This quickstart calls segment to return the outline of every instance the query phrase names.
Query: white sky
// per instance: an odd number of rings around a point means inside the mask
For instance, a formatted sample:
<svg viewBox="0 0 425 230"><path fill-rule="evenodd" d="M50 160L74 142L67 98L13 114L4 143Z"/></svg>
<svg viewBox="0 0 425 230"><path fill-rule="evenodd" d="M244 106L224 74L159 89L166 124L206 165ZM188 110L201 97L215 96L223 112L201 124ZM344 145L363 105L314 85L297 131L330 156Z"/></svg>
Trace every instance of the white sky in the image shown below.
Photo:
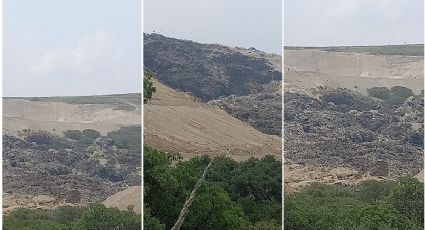
<svg viewBox="0 0 425 230"><path fill-rule="evenodd" d="M203 43L217 43L230 46L238 46L247 48L252 47L268 52L282 53L282 0L176 0L144 0L144 32L151 33L155 31L166 36L183 39L187 39Z"/></svg>
<svg viewBox="0 0 425 230"><path fill-rule="evenodd" d="M285 0L284 11L284 41L285 45L296 46L332 46L355 45L381 45L411 43L419 43L423 44L424 36L424 0Z"/></svg>
<svg viewBox="0 0 425 230"><path fill-rule="evenodd" d="M124 1L110 0L39 0L35 1L21 0L3 0L3 96L44 96L67 95L85 95L118 93L141 92L141 8L139 0L128 0Z"/></svg>

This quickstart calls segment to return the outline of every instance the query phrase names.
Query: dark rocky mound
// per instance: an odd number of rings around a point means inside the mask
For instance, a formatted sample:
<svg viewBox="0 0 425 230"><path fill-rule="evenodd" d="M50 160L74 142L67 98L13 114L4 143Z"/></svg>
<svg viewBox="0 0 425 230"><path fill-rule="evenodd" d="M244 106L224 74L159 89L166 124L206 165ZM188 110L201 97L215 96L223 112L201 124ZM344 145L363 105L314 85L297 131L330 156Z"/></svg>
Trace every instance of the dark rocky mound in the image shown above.
<svg viewBox="0 0 425 230"><path fill-rule="evenodd" d="M214 100L214 104L219 106L233 116L247 122L260 131L269 134L279 135L281 131L281 102L281 95L275 93L280 90L280 83L282 79L282 73L273 66L271 59L278 57L252 49L233 48L215 44L202 44L186 40L170 38L157 34L144 34L144 66L156 74L159 80L172 88L191 93L205 102Z"/></svg>
<svg viewBox="0 0 425 230"><path fill-rule="evenodd" d="M248 123L261 132L273 135L281 135L282 125L282 98L281 94L264 92L266 93L252 94L245 96L237 96L233 95L208 102L211 104L217 105L228 113L237 118Z"/></svg>
<svg viewBox="0 0 425 230"><path fill-rule="evenodd" d="M303 94L285 93L284 97L285 105L284 121L285 157L295 163L325 166L347 166L352 167L362 172L368 172L372 175L390 177L397 177L417 174L423 167L423 120L423 97L410 97L401 105L388 104L384 102L365 97L347 90L339 89L335 90L323 88L316 92L316 97L311 97Z"/></svg>
<svg viewBox="0 0 425 230"><path fill-rule="evenodd" d="M66 139L53 136L49 134L36 132L37 133L26 133L24 138L19 138L3 134L3 188L5 193L15 194L44 195L50 195L58 199L74 203L100 202L109 196L121 190L126 187L140 184L140 152L133 152L126 149L118 149L110 138L99 138L90 146L80 146Z"/></svg>

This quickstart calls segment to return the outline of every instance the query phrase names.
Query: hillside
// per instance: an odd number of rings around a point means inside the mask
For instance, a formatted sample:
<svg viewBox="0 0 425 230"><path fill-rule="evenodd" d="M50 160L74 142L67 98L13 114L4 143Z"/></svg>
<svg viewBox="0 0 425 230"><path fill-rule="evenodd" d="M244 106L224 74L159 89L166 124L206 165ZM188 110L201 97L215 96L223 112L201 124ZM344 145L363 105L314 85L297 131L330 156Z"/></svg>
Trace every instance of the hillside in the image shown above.
<svg viewBox="0 0 425 230"><path fill-rule="evenodd" d="M423 57L419 56L383 55L376 55L368 53L356 52L328 51L320 50L316 48L310 49L307 48L303 49L293 49L285 50L285 65L284 69L285 73L285 91L308 91L319 86L325 86L337 88L347 88L359 92L366 93L366 89L377 86L391 87L394 86L404 86L411 89L416 93L420 93L423 88L424 64Z"/></svg>
<svg viewBox="0 0 425 230"><path fill-rule="evenodd" d="M215 44L203 44L190 41L166 37L158 34L144 34L144 65L155 74L159 81L173 89L189 93L200 100L218 106L237 119L244 121L263 133L275 135L281 135L281 82L282 78L281 65L281 56L267 53L252 48L246 49L238 47L231 47Z"/></svg>
<svg viewBox="0 0 425 230"><path fill-rule="evenodd" d="M148 145L161 150L172 152L180 152L185 156L191 156L198 154L228 155L239 160L247 159L252 156L261 156L265 154L272 154L279 156L281 152L281 141L279 137L264 134L258 131L247 124L231 116L216 106L206 104L198 101L189 94L172 89L155 80L154 85L156 88L156 92L153 96L151 103L144 105L144 142Z"/></svg>
<svg viewBox="0 0 425 230"><path fill-rule="evenodd" d="M285 85L284 92L285 112L284 116L285 142L285 191L290 192L297 191L314 182L354 186L366 180L395 180L404 176L416 176L423 168L423 137L424 121L423 112L424 100L422 96L424 63L422 56L393 55L399 47L390 50L379 47L333 47L331 48L291 48L285 51ZM389 87L402 86L411 89L415 95L405 97L396 101L378 99L368 96L367 89L374 87Z"/></svg>
<svg viewBox="0 0 425 230"><path fill-rule="evenodd" d="M3 98L3 130L8 133L15 133L23 129L42 130L62 135L63 131L75 129L79 130L88 129L93 129L98 131L105 136L108 132L113 131L125 126L140 125L141 121L141 111L140 94L127 94L123 95L87 96L75 97L29 98Z"/></svg>

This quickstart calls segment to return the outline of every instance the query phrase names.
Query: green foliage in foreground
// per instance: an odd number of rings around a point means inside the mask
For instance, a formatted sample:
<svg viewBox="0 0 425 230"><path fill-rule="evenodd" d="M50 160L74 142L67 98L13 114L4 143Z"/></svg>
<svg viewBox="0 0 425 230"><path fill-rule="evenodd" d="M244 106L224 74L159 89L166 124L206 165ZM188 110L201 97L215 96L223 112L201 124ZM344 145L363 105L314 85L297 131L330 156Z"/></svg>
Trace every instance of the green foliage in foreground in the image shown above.
<svg viewBox="0 0 425 230"><path fill-rule="evenodd" d="M299 193L285 195L285 214L284 218L285 229L291 230L330 229L351 229L365 230L372 229L382 230L392 229L405 230L423 229L423 201L424 192L422 183L412 178L403 178L397 183L369 181L362 184L356 188L348 188L337 186L318 184L314 184L308 187Z"/></svg>
<svg viewBox="0 0 425 230"><path fill-rule="evenodd" d="M141 215L128 211L121 211L115 208L107 208L100 204L94 204L87 207L78 207L64 206L54 210L28 209L17 209L8 215L4 216L3 229L8 230L43 230L47 229L52 230L93 230L114 229L137 230L141 229Z"/></svg>
<svg viewBox="0 0 425 230"><path fill-rule="evenodd" d="M261 229L268 230L281 229L281 186L281 162L269 155L261 159L252 158L244 162L237 162L227 157L219 157L215 158L204 182L199 190L186 218L182 229L241 229L254 230ZM145 229L169 229L173 226L186 199L192 190L203 171L211 159L207 156L195 157L188 161L180 161L173 165L169 154L144 146L144 188L145 210L149 210L148 219L145 213Z"/></svg>

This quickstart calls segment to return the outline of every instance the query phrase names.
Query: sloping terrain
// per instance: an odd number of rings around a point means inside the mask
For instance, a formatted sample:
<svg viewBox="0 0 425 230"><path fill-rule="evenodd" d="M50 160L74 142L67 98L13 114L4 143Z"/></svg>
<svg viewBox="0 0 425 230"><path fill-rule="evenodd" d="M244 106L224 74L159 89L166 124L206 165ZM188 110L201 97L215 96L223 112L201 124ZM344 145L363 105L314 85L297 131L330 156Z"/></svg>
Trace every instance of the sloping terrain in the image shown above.
<svg viewBox="0 0 425 230"><path fill-rule="evenodd" d="M62 135L63 131L75 129L79 130L88 129L93 129L98 131L105 136L108 132L113 131L125 126L140 125L141 121L141 113L140 94L128 95L97 96L81 97L65 97L43 98L3 98L3 131L10 133L16 133L22 129L42 130Z"/></svg>
<svg viewBox="0 0 425 230"><path fill-rule="evenodd" d="M285 50L284 126L285 160L285 191L292 192L314 182L352 185L368 179L383 180L394 180L403 176L419 176L423 169L423 132L424 128L423 99L423 56L389 55L372 55L374 50L363 46L361 51L349 48L342 50L335 46L332 51L315 48L301 48ZM407 98L404 103L392 103L367 96L366 89L374 87L392 87L403 86L412 89L415 96ZM385 52L380 48L379 52Z"/></svg>
<svg viewBox="0 0 425 230"><path fill-rule="evenodd" d="M200 100L218 106L233 116L249 124L265 134L281 135L281 82L282 78L281 65L281 55L266 53L252 48L246 49L238 47L228 47L216 44L202 44L191 41L170 38L157 34L144 34L144 65L156 75L158 80L171 88L190 93Z"/></svg>
<svg viewBox="0 0 425 230"><path fill-rule="evenodd" d="M375 55L364 53L323 51L316 48L310 49L285 50L285 55L284 60L285 65L284 69L285 73L285 91L308 91L312 88L323 86L338 88L347 88L359 92L366 93L366 88L377 87L381 87L404 86L411 89L418 94L423 90L424 63L423 56Z"/></svg>
<svg viewBox="0 0 425 230"><path fill-rule="evenodd" d="M252 156L259 157L265 154L273 154L280 157L281 149L281 139L276 136L263 134L245 123L231 116L216 106L206 104L199 102L193 97L186 93L176 91L164 85L155 79L153 83L156 88L156 93L154 94L151 102L144 105L144 143L157 149L172 152L180 152L185 156L192 156L196 154L228 155L240 160L246 159Z"/></svg>
<svg viewBox="0 0 425 230"><path fill-rule="evenodd" d="M3 211L8 212L19 207L34 208L52 208L65 204L78 205L96 202L101 202L108 197L131 186L140 185L140 167L141 161L140 152L118 148L112 139L101 137L95 140L91 145L83 146L71 141L41 132L24 132L19 137L15 136L3 135Z"/></svg>
<svg viewBox="0 0 425 230"><path fill-rule="evenodd" d="M112 207L117 208L121 210L127 210L131 209L135 211L137 213L141 213L141 186L134 186L126 189L122 191L116 193L106 199L103 203L106 207Z"/></svg>

